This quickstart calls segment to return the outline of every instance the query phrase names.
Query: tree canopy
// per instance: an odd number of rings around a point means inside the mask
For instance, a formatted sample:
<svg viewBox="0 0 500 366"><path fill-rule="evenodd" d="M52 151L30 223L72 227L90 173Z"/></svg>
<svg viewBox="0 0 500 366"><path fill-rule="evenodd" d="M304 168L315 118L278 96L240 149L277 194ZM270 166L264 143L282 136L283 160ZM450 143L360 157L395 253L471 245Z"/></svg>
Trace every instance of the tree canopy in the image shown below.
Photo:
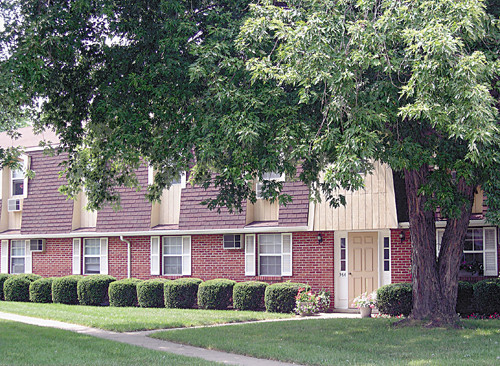
<svg viewBox="0 0 500 366"><path fill-rule="evenodd" d="M62 140L58 151L67 154L65 193L75 196L84 180L91 209L120 201L116 186L138 187L134 172L143 163L155 168L155 184L147 188L150 199L156 199L180 171L190 170L191 182L219 188L219 195L206 203L212 208L240 209L243 199L256 200L250 182L266 172L285 173L310 185L315 199L321 194L334 205L344 203L336 188L359 189L363 184L363 173L370 173L374 159L386 163L394 170L404 173L408 196L414 258L413 273L415 302L427 295L422 317L449 311L435 307L441 297L449 308L455 302L459 258L475 191L479 186L486 192L489 222L500 224L500 141L498 104L499 56L499 25L497 1L463 0L292 0L285 2L263 0L251 5L248 0L102 0L38 1L0 0L5 27L0 33L3 57L0 63L0 93L10 115L30 110L36 126L55 129ZM438 205L448 224L439 255L436 259L434 211ZM267 181L264 196L286 204L292 198L280 192L282 182Z"/></svg>

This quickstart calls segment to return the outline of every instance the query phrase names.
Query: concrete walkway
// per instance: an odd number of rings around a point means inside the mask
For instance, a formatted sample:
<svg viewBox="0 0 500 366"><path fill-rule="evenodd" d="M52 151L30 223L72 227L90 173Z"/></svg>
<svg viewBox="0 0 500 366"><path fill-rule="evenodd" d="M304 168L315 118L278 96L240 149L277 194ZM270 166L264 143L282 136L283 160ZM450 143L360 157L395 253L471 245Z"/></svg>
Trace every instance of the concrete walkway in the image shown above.
<svg viewBox="0 0 500 366"><path fill-rule="evenodd" d="M129 344L155 350L167 352L185 356L196 357L225 364L248 366L287 366L298 365L282 362L255 358L224 352L205 349L147 337L152 333L166 330L164 329L134 332L125 332L121 333L92 328L80 325L66 323L58 321L36 318L8 313L0 312L0 319L14 321L39 326L56 328L105 339ZM313 319L342 318L359 318L359 314L347 313L330 313L313 317ZM307 318L297 318L270 320L265 321L285 321L306 319ZM216 326L235 325L231 324L218 325Z"/></svg>

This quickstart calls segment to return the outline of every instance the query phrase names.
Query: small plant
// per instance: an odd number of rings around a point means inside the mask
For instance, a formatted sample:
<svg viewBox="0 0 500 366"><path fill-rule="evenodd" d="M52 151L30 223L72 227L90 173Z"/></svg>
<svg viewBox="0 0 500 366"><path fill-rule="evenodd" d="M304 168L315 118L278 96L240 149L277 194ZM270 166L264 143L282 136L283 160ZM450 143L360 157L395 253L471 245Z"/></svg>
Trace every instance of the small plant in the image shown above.
<svg viewBox="0 0 500 366"><path fill-rule="evenodd" d="M108 291L110 306L119 307L130 307L138 305L137 294L137 284L142 282L141 280L133 278L128 278L117 281L111 282L109 285Z"/></svg>
<svg viewBox="0 0 500 366"><path fill-rule="evenodd" d="M4 294L3 290L4 282L12 275L6 274L0 274L0 301L3 300L4 300Z"/></svg>
<svg viewBox="0 0 500 366"><path fill-rule="evenodd" d="M137 293L138 303L140 307L147 308L160 308L165 306L164 301L164 283L170 280L160 278L158 279L152 279L141 282L137 284Z"/></svg>
<svg viewBox="0 0 500 366"><path fill-rule="evenodd" d="M224 279L214 279L201 283L198 288L198 307L202 309L209 309L224 310L232 305L232 300L233 288L236 283L235 281Z"/></svg>
<svg viewBox="0 0 500 366"><path fill-rule="evenodd" d="M306 290L306 288L300 287L297 294L295 298L296 302L296 306L293 311L300 315L313 315L319 311L317 295L316 297L311 290Z"/></svg>
<svg viewBox="0 0 500 366"><path fill-rule="evenodd" d="M29 288L31 283L43 277L33 274L17 274L9 277L4 283L4 288L3 288L5 300L8 301L29 302Z"/></svg>
<svg viewBox="0 0 500 366"><path fill-rule="evenodd" d="M108 290L109 284L117 280L115 278L108 275L93 275L82 278L78 283L77 286L77 292L79 303L82 305L98 306L101 305L109 305Z"/></svg>
<svg viewBox="0 0 500 366"><path fill-rule="evenodd" d="M74 304L78 304L78 300L77 285L78 281L84 277L80 275L71 275L63 277L54 278L52 284L52 299L54 303L60 303L73 305Z"/></svg>
<svg viewBox="0 0 500 366"><path fill-rule="evenodd" d="M274 312L289 313L293 312L296 302L296 298L299 288L305 288L308 292L311 286L301 283L283 282L285 283L277 283L267 286L265 292L265 304L267 312Z"/></svg>
<svg viewBox="0 0 500 366"><path fill-rule="evenodd" d="M377 298L375 290L374 292L373 292L369 294L366 292L355 298L352 305L359 309L359 308L364 307L368 307L373 308L375 307L377 303Z"/></svg>
<svg viewBox="0 0 500 366"><path fill-rule="evenodd" d="M165 307L170 308L185 308L187 309L192 308L196 305L197 301L197 295L199 286L203 281L197 278L180 278L172 281L165 282L164 287L164 297Z"/></svg>
<svg viewBox="0 0 500 366"><path fill-rule="evenodd" d="M318 308L319 312L327 312L330 307L330 292L326 290L320 290L316 295L318 303Z"/></svg>
<svg viewBox="0 0 500 366"><path fill-rule="evenodd" d="M31 302L38 303L52 303L52 284L53 278L41 278L31 283L29 287L29 297Z"/></svg>
<svg viewBox="0 0 500 366"><path fill-rule="evenodd" d="M265 310L265 305L264 301L265 291L268 284L264 282L252 281L246 282L240 282L236 284L233 289L233 308L240 310Z"/></svg>

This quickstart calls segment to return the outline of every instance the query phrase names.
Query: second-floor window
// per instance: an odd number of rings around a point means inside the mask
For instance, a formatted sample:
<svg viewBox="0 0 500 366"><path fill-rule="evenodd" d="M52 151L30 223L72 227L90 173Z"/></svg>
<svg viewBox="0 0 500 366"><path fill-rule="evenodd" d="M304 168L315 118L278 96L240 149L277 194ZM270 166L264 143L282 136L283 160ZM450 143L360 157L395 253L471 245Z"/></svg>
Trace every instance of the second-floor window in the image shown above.
<svg viewBox="0 0 500 366"><path fill-rule="evenodd" d="M24 194L24 181L25 177L23 171L19 169L16 169L11 171L11 195L14 196L23 196Z"/></svg>

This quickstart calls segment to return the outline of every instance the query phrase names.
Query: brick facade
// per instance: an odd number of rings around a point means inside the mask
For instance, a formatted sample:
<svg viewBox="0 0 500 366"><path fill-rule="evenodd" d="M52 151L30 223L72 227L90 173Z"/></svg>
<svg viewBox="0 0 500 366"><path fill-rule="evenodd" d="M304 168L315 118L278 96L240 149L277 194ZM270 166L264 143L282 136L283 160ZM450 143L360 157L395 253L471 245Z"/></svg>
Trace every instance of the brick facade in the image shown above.
<svg viewBox="0 0 500 366"><path fill-rule="evenodd" d="M292 260L293 276L245 276L245 249L223 249L223 234L201 235L191 235L191 260L192 276L206 280L218 278L227 278L239 281L261 281L272 283L288 281L305 283L311 285L314 290L327 289L333 294L334 286L334 237L333 232L323 232L323 242L318 245L317 232L297 232L292 234L293 255ZM46 277L72 275L72 237L62 239L47 239L45 253L32 253L33 272ZM131 242L131 277L142 279L156 278L160 277L174 279L180 276L151 276L150 271L150 236L138 236L123 238ZM108 237L108 273L118 279L127 278L127 243L122 241L117 237ZM256 268L259 260L256 256Z"/></svg>
<svg viewBox="0 0 500 366"><path fill-rule="evenodd" d="M411 282L411 253L412 251L410 237L410 233L408 229L399 230L391 230L391 283L406 282ZM404 232L405 239L401 241L400 234Z"/></svg>

